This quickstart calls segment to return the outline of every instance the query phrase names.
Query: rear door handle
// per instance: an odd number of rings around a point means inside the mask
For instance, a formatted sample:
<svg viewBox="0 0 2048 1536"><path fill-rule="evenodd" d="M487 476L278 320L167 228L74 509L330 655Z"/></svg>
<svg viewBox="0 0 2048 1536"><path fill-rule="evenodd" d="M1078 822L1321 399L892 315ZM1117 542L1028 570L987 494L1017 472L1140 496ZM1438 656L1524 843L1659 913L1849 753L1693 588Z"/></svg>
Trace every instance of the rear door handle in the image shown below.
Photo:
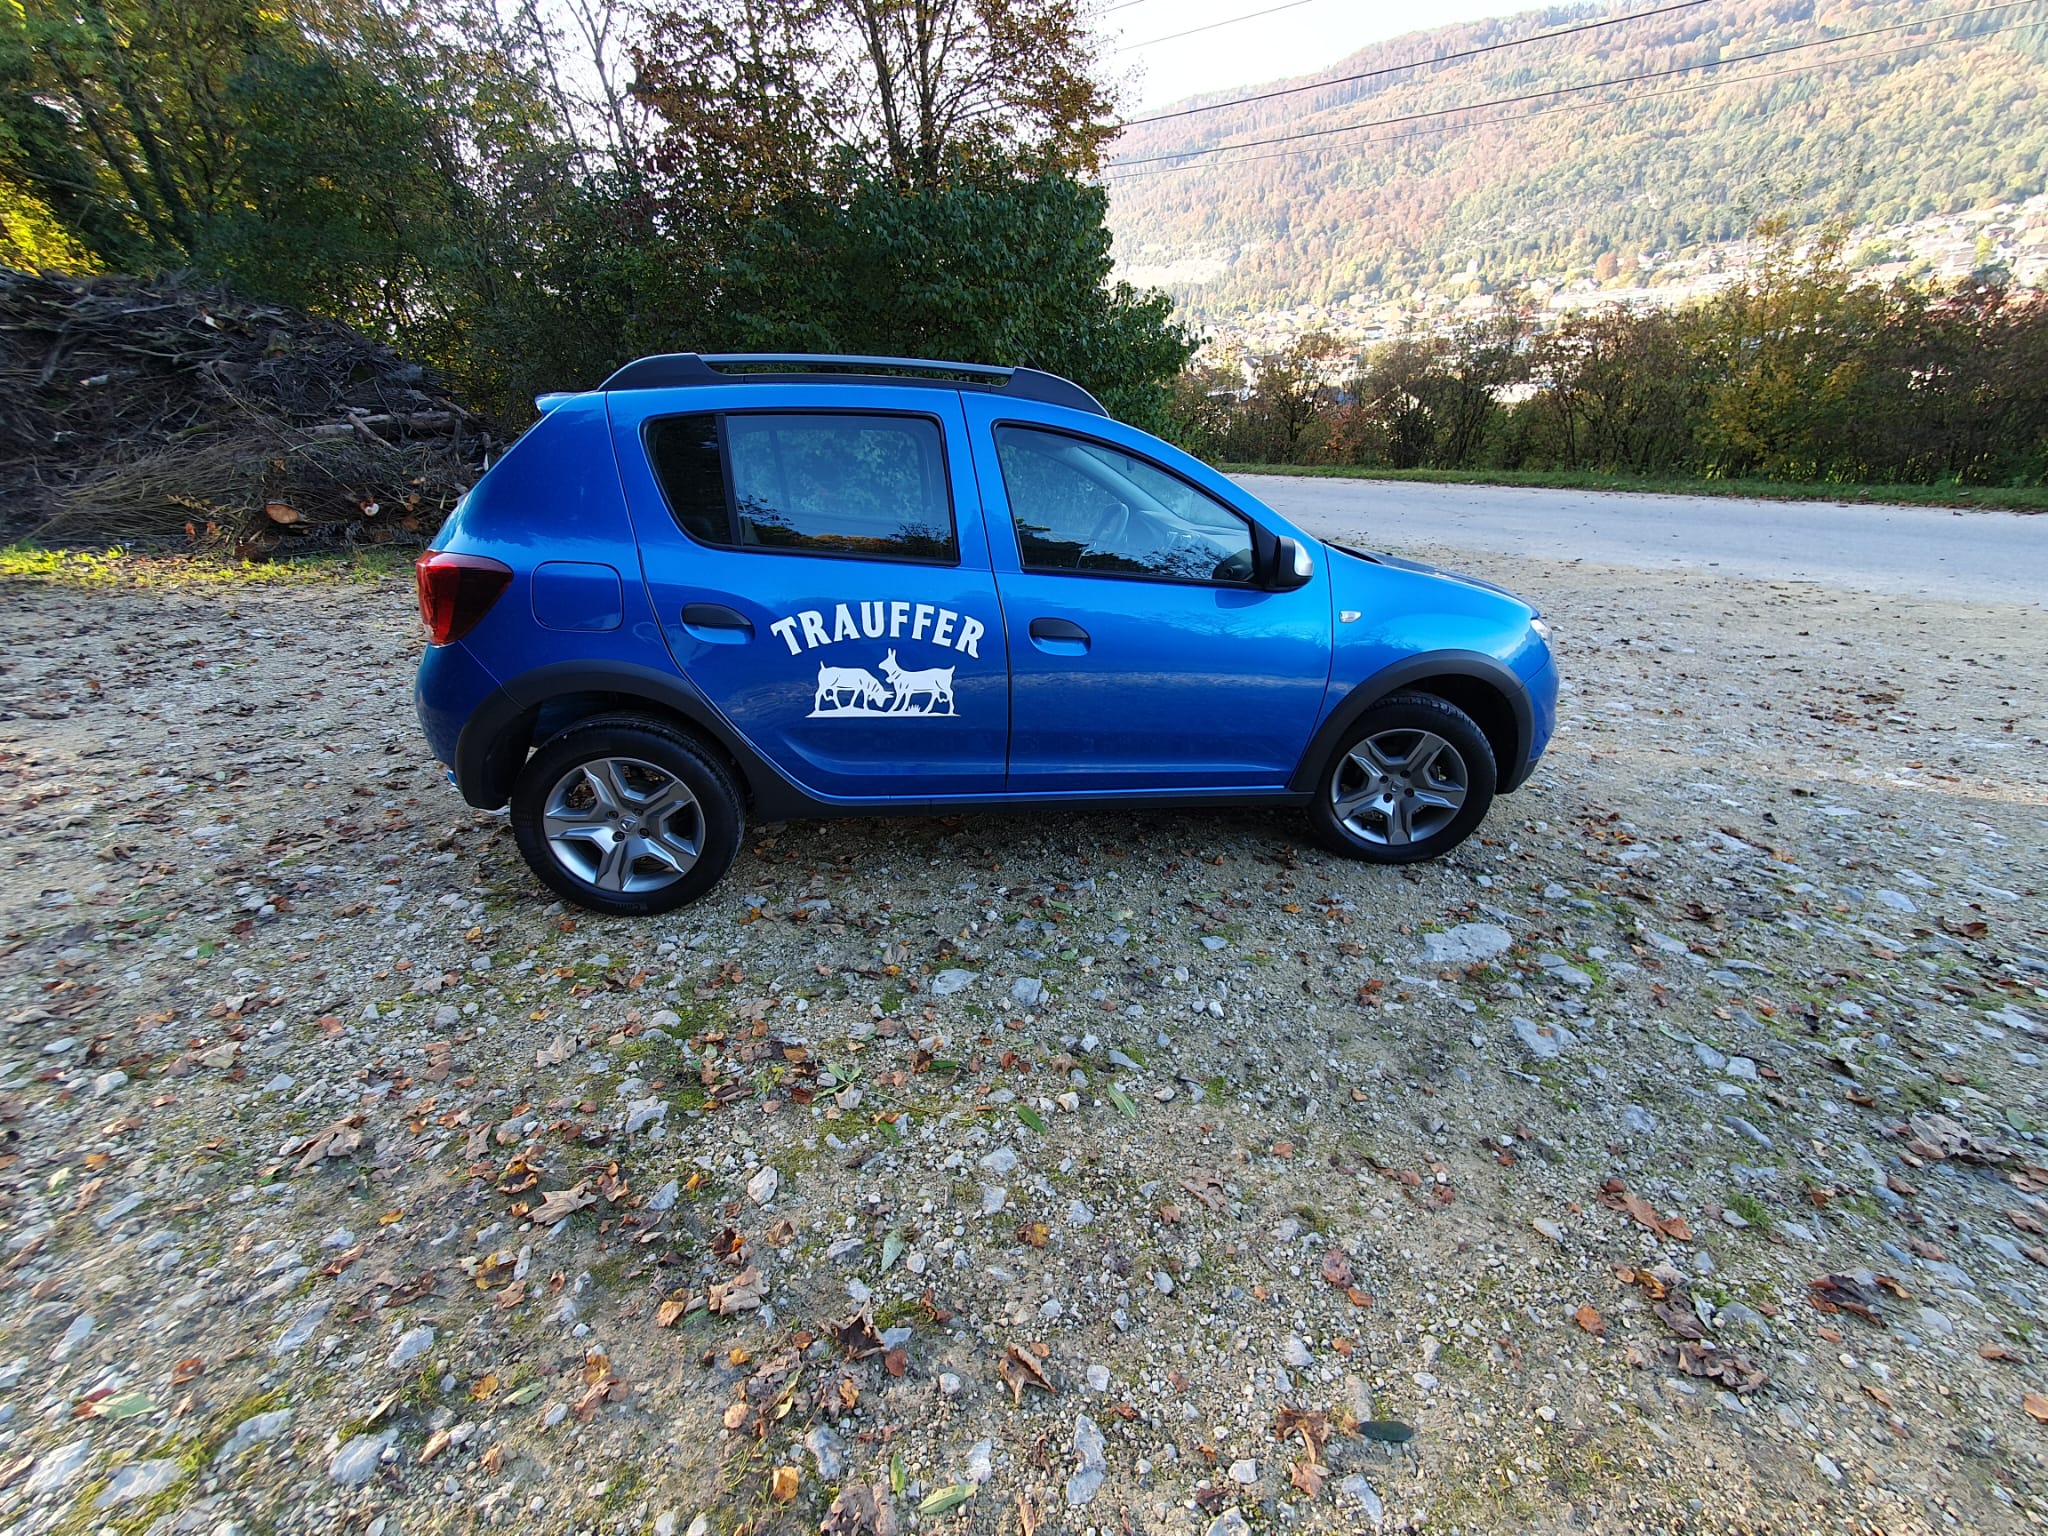
<svg viewBox="0 0 2048 1536"><path fill-rule="evenodd" d="M1078 624L1066 619L1041 617L1031 621L1028 627L1029 637L1037 648L1049 654L1077 656L1088 652L1091 641L1088 631Z"/></svg>
<svg viewBox="0 0 2048 1536"><path fill-rule="evenodd" d="M714 644L744 644L753 634L753 624L745 615L726 605L706 602L694 602L684 605L680 615L683 626L694 638Z"/></svg>

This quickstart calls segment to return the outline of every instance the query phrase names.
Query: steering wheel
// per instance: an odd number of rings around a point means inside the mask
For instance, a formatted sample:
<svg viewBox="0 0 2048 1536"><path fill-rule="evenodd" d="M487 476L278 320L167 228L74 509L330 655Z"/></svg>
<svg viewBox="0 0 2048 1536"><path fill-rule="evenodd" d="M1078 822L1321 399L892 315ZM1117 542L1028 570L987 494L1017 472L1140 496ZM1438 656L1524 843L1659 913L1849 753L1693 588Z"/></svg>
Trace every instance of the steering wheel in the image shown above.
<svg viewBox="0 0 2048 1536"><path fill-rule="evenodd" d="M1127 541L1132 513L1128 504L1121 502L1111 502L1104 508L1086 542L1088 547L1116 551Z"/></svg>
<svg viewBox="0 0 2048 1536"><path fill-rule="evenodd" d="M1212 574L1213 579L1222 582L1241 584L1252 582L1255 574L1254 557L1251 549L1244 549L1231 554L1216 565Z"/></svg>

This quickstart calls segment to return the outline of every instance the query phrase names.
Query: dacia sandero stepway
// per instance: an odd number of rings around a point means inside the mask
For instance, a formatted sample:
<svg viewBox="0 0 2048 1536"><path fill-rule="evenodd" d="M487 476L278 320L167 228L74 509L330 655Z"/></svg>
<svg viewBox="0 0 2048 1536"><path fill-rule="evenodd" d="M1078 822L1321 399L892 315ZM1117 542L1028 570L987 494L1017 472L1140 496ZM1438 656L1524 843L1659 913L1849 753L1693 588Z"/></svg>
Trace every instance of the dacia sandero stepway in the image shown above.
<svg viewBox="0 0 2048 1536"><path fill-rule="evenodd" d="M417 710L430 744L469 805L509 811L518 846L540 879L567 899L604 913L651 914L708 891L737 856L744 820L1036 807L1267 805L1302 807L1319 841L1338 854L1387 864L1427 859L1454 847L1533 770L1553 731L1557 678L1542 617L1494 585L1313 539L1225 477L1157 438L1115 420L1079 385L1033 369L866 357L679 354L638 359L589 392L541 397L542 418L469 490L416 568L429 642L417 676Z"/></svg>

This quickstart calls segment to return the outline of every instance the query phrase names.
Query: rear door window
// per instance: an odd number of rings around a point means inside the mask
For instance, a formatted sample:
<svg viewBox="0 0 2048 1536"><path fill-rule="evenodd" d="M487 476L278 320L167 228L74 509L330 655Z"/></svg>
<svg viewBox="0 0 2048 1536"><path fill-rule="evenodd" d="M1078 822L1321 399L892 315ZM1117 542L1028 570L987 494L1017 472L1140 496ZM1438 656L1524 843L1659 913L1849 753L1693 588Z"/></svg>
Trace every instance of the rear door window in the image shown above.
<svg viewBox="0 0 2048 1536"><path fill-rule="evenodd" d="M873 413L751 412L666 417L648 424L647 443L652 467L679 528L701 543L732 548L950 564L958 563L958 549L941 428L931 417Z"/></svg>

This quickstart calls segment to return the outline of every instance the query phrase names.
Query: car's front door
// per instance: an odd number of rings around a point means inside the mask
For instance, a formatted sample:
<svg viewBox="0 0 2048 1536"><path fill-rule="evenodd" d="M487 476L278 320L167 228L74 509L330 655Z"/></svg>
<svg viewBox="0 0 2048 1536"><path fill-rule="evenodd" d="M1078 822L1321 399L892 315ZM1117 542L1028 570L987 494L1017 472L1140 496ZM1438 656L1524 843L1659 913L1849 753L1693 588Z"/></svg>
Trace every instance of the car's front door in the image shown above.
<svg viewBox="0 0 2048 1536"><path fill-rule="evenodd" d="M1278 788L1291 776L1316 722L1329 676L1331 603L1324 571L1294 591L1269 591L1257 584L1256 537L1249 519L1214 495L1107 437L1004 419L1003 402L962 396L975 436L976 459L1008 635L1012 679L1009 789L1015 792Z"/></svg>
<svg viewBox="0 0 2048 1536"><path fill-rule="evenodd" d="M744 406L707 412L695 390L613 394L613 434L651 597L676 664L759 750L803 788L826 797L888 799L997 793L1003 786L1007 740L1007 673L1003 634L957 393L929 388L864 387L858 409L846 409L847 391L763 384L746 388Z"/></svg>

